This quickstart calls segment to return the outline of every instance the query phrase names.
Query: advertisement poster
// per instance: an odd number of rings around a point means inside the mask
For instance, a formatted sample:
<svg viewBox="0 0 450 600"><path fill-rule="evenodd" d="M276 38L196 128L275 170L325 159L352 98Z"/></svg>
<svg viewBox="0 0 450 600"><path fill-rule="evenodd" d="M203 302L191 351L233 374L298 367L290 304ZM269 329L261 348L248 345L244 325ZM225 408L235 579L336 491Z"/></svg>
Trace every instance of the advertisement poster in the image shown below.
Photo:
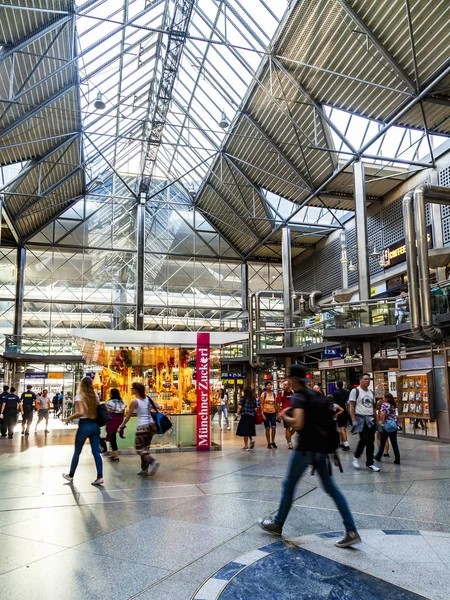
<svg viewBox="0 0 450 600"><path fill-rule="evenodd" d="M210 353L210 333L197 333L196 371L197 420L197 432L196 439L197 451L210 451Z"/></svg>

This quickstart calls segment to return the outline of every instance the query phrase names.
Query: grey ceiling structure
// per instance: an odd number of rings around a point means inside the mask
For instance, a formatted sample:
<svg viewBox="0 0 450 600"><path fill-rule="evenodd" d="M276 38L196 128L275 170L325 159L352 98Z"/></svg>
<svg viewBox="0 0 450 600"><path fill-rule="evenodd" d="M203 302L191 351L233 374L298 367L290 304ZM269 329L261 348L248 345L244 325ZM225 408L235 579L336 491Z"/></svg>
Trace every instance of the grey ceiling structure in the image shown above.
<svg viewBox="0 0 450 600"><path fill-rule="evenodd" d="M294 257L339 226L341 216L354 208L351 162L362 157L366 164L368 202L374 202L416 170L432 166L437 146L450 134L450 3L431 0L300 0L294 1L232 0L3 0L0 9L0 186L3 202L3 240L22 245L88 193L95 195L111 173L122 182L126 195L141 203L140 192L144 192L150 215L158 214L152 203L161 189L154 181L176 184L185 194L183 201L204 217L222 236L241 259L280 259L280 228L291 223ZM218 126L223 110L232 123L226 130ZM102 197L118 192L101 190Z"/></svg>

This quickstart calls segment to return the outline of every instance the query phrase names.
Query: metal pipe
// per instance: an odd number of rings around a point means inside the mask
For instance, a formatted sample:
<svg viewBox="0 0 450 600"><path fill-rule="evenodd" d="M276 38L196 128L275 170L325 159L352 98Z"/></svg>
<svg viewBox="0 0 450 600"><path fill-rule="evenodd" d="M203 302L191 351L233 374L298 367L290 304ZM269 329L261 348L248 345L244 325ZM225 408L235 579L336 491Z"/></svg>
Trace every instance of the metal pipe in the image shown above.
<svg viewBox="0 0 450 600"><path fill-rule="evenodd" d="M285 327L284 346L287 347L292 347L292 337L289 331L293 325L293 303L291 291L293 287L292 269L291 250L291 232L288 226L282 229L282 249L283 285L284 329Z"/></svg>
<svg viewBox="0 0 450 600"><path fill-rule="evenodd" d="M14 323L13 330L13 335L21 337L23 334L23 315L24 293L25 266L26 258L26 250L24 246L19 246L17 250L16 275L15 298Z"/></svg>
<svg viewBox="0 0 450 600"><path fill-rule="evenodd" d="M412 332L421 332L419 305L418 273L417 264L417 253L415 232L413 206L413 192L407 192L403 199L403 213L405 228L405 239L407 266L408 286L409 301L410 307L411 326Z"/></svg>
<svg viewBox="0 0 450 600"><path fill-rule="evenodd" d="M316 299L321 299L322 295L321 291L317 290L314 290L309 296L309 308L313 314L317 314L320 310L320 306L316 303Z"/></svg>
<svg viewBox="0 0 450 600"><path fill-rule="evenodd" d="M340 259L342 267L342 289L348 289L348 270L347 263L348 265L347 253L347 249L346 234L345 230L340 232L341 254L341 259Z"/></svg>
<svg viewBox="0 0 450 600"><path fill-rule="evenodd" d="M426 226L426 222L425 199L434 203L450 204L450 189L429 184L421 184L414 192L414 200L415 220L417 239L417 253L419 273L419 285L421 301L421 316L423 333L431 342L437 342L442 340L442 330L434 326L432 320L428 249L428 244Z"/></svg>

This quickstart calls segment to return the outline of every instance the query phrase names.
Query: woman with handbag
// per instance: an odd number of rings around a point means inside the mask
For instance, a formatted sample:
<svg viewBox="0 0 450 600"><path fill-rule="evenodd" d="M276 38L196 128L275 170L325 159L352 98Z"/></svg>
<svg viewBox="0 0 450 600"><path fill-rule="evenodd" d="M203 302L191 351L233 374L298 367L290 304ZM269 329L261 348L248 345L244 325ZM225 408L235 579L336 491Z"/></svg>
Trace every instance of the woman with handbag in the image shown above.
<svg viewBox="0 0 450 600"><path fill-rule="evenodd" d="M394 397L389 393L385 393L384 400L379 412L379 422L382 428L380 435L380 442L378 451L374 459L380 462L386 442L389 438L395 457L394 464L400 464L400 454L397 439L398 427L396 411L396 403Z"/></svg>
<svg viewBox="0 0 450 600"><path fill-rule="evenodd" d="M149 448L153 437L156 432L156 427L150 412L151 408L149 399L146 395L145 390L145 386L141 383L135 381L132 385L132 393L136 396L129 405L126 417L118 428L119 435L135 411L137 415L137 423L135 441L135 448L137 453L141 459L141 469L137 474L143 477L155 474L160 465L150 454ZM159 406L154 402L153 403L159 410Z"/></svg>
<svg viewBox="0 0 450 600"><path fill-rule="evenodd" d="M244 437L244 444L243 451L248 451L253 449L255 444L254 440L252 439L256 434L255 421L257 404L253 389L249 385L243 389L243 395L238 405L237 414L241 415L238 425L236 434L241 437ZM247 444L250 439L250 445Z"/></svg>
<svg viewBox="0 0 450 600"><path fill-rule="evenodd" d="M66 424L75 419L79 419L79 424L75 439L75 448L69 472L68 474L64 473L63 476L67 481L72 482L78 465L80 455L85 441L89 439L93 456L95 461L97 472L97 477L91 484L95 486L103 485L103 467L100 449L100 427L97 421L99 404L93 387L93 383L91 377L85 377L80 381L78 394L75 398L76 412L65 420Z"/></svg>
<svg viewBox="0 0 450 600"><path fill-rule="evenodd" d="M120 391L116 388L112 388L110 391L110 400L106 402L106 407L111 417L110 421L106 425L106 435L105 442L110 442L112 454L109 458L109 462L119 462L117 439L117 433L119 428L122 423L126 406L125 402L121 399Z"/></svg>

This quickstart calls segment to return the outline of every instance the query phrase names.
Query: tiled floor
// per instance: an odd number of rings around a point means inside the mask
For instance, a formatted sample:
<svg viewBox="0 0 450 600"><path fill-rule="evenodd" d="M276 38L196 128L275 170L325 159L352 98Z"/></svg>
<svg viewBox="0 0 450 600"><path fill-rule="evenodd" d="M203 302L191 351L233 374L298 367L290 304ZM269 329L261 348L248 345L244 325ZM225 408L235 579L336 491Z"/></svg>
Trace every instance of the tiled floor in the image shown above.
<svg viewBox="0 0 450 600"><path fill-rule="evenodd" d="M139 460L133 455L122 456L119 464L105 463L105 487L97 490L90 485L95 475L93 461L88 446L83 452L74 486L66 484L60 474L68 468L73 448L67 444L73 433L58 434L58 445L50 445L41 433L24 443L17 434L12 441L0 439L0 597L11 599L90 599L188 600L211 575L240 556L269 544L272 540L256 525L257 519L276 511L282 481L289 455L280 429L277 450L267 450L259 427L255 451L243 454L240 441L230 431L224 434L224 451L208 453L167 453L158 455L162 466L155 477L144 480L136 476ZM401 439L402 466L382 462L380 474L352 470L350 453L342 456L344 474L334 473L348 499L361 530L422 530L450 533L450 445ZM306 475L300 485L284 531L286 539L339 530L342 526L333 505L318 487L317 477ZM413 561L422 558L424 577L430 560L414 540L409 546L405 568L414 579ZM445 553L445 543L436 536L433 541ZM448 562L441 561L442 576L447 576ZM384 555L398 552L396 548L385 548ZM375 558L367 557L376 566Z"/></svg>

